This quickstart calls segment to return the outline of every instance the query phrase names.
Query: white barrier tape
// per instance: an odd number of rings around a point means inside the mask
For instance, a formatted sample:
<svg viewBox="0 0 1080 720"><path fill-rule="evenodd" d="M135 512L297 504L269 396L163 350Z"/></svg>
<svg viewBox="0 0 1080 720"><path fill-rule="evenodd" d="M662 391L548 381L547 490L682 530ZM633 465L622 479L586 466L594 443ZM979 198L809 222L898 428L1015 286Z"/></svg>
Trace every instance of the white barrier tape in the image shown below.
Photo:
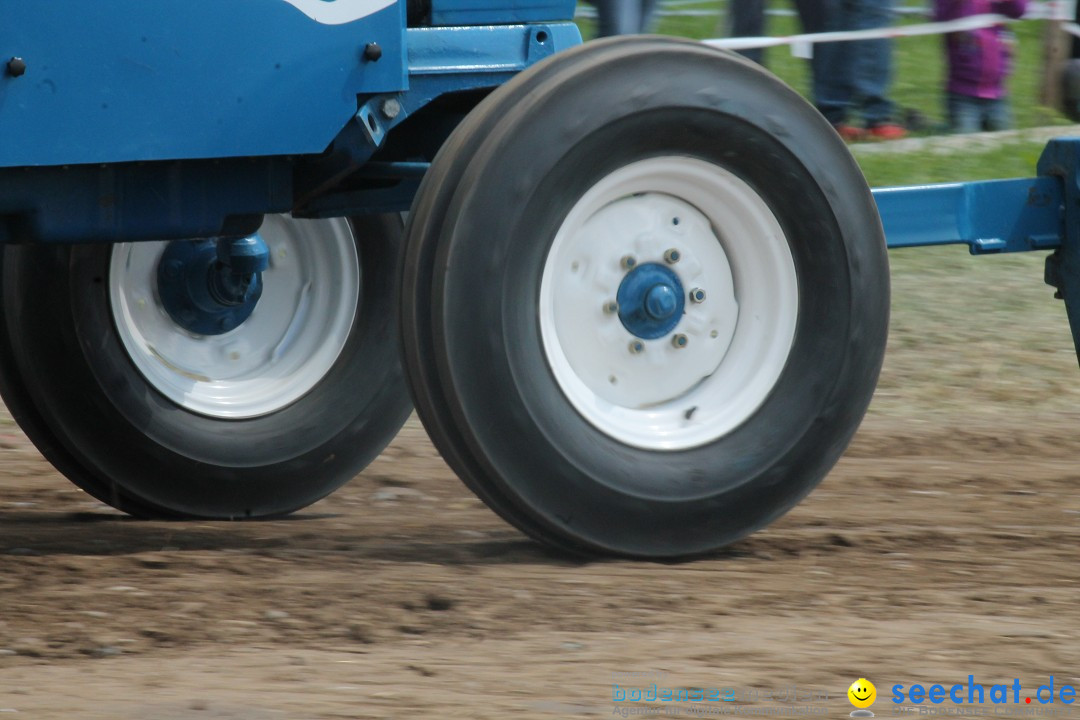
<svg viewBox="0 0 1080 720"><path fill-rule="evenodd" d="M1012 22L1012 19L996 14L981 14L949 21L917 24L861 30L841 31L785 36L769 36L724 38L703 40L704 43L716 47L737 50L792 45L793 51L819 43L837 42L943 34L950 32L963 32Z"/></svg>
<svg viewBox="0 0 1080 720"><path fill-rule="evenodd" d="M706 44L733 50L745 50L749 47L776 47L780 45L792 45L792 53L798 55L798 51L820 42L850 42L854 40L879 40L883 38L907 38L925 35L942 35L946 32L961 32L1015 22L1013 18L1002 15L985 14L968 16L942 23L921 23L914 25L902 25L894 27L882 27L865 30L841 30L833 32L813 32L800 35L748 38L715 38L711 40L701 40ZM1056 3L1047 3L1044 10L1038 12L1037 19L1062 19L1057 14ZM1066 32L1080 37L1080 28L1074 22L1063 26ZM1023 19L1035 19L1025 14Z"/></svg>
<svg viewBox="0 0 1080 720"><path fill-rule="evenodd" d="M1026 20L1046 19L1055 20L1068 20L1074 16L1075 0L1045 0L1041 2L1029 2L1023 17ZM895 15L914 15L926 17L931 17L933 13L932 6L927 5L923 6L906 6L894 7L892 11ZM798 11L788 8L770 8L765 10L766 15L794 17L798 16ZM677 0L680 2L684 1L688 4L694 2L702 2L706 0ZM676 5L677 1L670 4Z"/></svg>
<svg viewBox="0 0 1080 720"><path fill-rule="evenodd" d="M793 56L806 58L812 57L814 44L828 42L845 42L872 39L883 39L943 34L951 32L964 32L1014 22L1012 18L995 14L981 14L943 22L932 22L858 30L778 36L737 37L708 39L701 41L711 46L734 50L786 46L791 46ZM1072 18L1076 0L1047 0L1043 2L1029 4L1023 20L1047 20L1064 21ZM661 2L658 14L662 16L714 16L714 11L682 9L688 6L696 4L702 0L676 0L672 2ZM1062 25L1064 31L1076 37L1080 37L1080 25L1070 22ZM576 17L596 17L594 8L578 6ZM909 12L919 8L904 8Z"/></svg>

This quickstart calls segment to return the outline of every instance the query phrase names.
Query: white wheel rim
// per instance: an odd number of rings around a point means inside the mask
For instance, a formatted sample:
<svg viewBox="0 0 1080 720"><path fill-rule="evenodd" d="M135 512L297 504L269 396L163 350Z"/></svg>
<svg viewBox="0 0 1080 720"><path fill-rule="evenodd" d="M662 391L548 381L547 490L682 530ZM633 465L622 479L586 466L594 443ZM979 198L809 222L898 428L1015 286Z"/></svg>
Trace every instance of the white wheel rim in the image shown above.
<svg viewBox="0 0 1080 720"><path fill-rule="evenodd" d="M609 174L588 190L572 208L558 230L546 260L540 287L539 321L546 358L559 387L576 410L594 427L622 443L649 450L683 450L713 442L741 426L767 399L786 364L793 342L798 314L798 283L792 255L780 223L760 195L742 179L720 167L694 158L673 156L638 161ZM619 262L628 255L639 263L661 263L675 272L687 293L698 287L706 292L704 302L687 301L678 325L664 337L647 340L631 335L617 315L605 311L605 305L613 300L627 271ZM668 249L677 249L681 256L675 263L663 259ZM673 346L675 334L686 335L686 347ZM630 343L641 340L640 353L631 352Z"/></svg>
<svg viewBox="0 0 1080 720"><path fill-rule="evenodd" d="M163 307L157 292L157 268L168 242L141 242L114 245L110 264L109 287L113 318L122 344L139 372L156 390L184 409L214 418L239 419L262 416L286 407L308 393L331 370L350 334L361 289L359 259L351 227L346 219L295 220L287 216L268 216L259 232L270 251L270 267L262 273L263 293L250 317L235 329L219 335L205 336L194 334L177 325Z"/></svg>

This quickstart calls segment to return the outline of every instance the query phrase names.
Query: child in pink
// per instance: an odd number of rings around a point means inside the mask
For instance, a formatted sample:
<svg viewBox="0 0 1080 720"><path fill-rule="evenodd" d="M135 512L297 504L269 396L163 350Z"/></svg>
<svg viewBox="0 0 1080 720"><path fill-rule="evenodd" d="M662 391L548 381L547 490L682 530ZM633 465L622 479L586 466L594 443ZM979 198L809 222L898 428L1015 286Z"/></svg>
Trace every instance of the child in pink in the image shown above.
<svg viewBox="0 0 1080 720"><path fill-rule="evenodd" d="M948 69L946 108L950 127L953 132L962 133L1007 129L1011 124L1005 81L1011 69L1013 35L1003 24L974 30L948 33L945 38ZM944 21L982 14L997 14L1020 19L1026 8L1027 0L935 0L935 20Z"/></svg>

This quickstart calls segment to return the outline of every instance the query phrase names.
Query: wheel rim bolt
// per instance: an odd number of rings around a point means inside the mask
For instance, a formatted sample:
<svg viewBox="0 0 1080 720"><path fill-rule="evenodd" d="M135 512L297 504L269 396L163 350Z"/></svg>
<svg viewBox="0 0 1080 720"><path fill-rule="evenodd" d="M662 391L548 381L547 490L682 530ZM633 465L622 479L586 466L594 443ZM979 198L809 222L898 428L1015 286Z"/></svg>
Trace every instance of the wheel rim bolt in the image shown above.
<svg viewBox="0 0 1080 720"><path fill-rule="evenodd" d="M620 259L620 266L625 270L629 270L636 266L637 262L635 258L631 255L627 255Z"/></svg>
<svg viewBox="0 0 1080 720"><path fill-rule="evenodd" d="M643 342L639 340L634 340L629 343L629 350L631 354L639 354L645 351L645 346Z"/></svg>
<svg viewBox="0 0 1080 720"><path fill-rule="evenodd" d="M681 333L676 333L672 338L672 344L676 349L680 349L685 348L688 344L688 339L686 335Z"/></svg>
<svg viewBox="0 0 1080 720"><path fill-rule="evenodd" d="M618 303L614 301L607 301L603 307L603 311L605 314L612 315L617 313L619 309Z"/></svg>
<svg viewBox="0 0 1080 720"><path fill-rule="evenodd" d="M674 264L678 262L681 257L680 252L676 249L673 248L668 250L664 254L664 260L669 264Z"/></svg>
<svg viewBox="0 0 1080 720"><path fill-rule="evenodd" d="M701 303L705 301L706 295L704 290L699 288L695 288L690 291L689 295L690 299L693 303Z"/></svg>

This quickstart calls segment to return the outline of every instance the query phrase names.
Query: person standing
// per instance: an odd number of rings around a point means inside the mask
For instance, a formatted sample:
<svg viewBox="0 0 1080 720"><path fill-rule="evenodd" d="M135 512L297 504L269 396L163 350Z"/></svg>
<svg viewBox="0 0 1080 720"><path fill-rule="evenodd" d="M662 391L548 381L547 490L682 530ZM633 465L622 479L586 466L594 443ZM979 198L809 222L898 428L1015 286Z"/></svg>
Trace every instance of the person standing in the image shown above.
<svg viewBox="0 0 1080 720"><path fill-rule="evenodd" d="M895 139L906 135L906 131L892 121L893 105L887 94L891 79L891 41L885 39L848 42L819 43L814 45L811 63L811 100L845 140L854 141L871 137L877 139ZM803 31L809 34L833 31L885 27L892 24L892 0L794 0ZM764 35L764 0L730 0L729 15L730 33L733 38ZM762 49L757 48L738 51L755 62L763 63ZM850 124L850 116L860 113L866 129Z"/></svg>
<svg viewBox="0 0 1080 720"><path fill-rule="evenodd" d="M1076 122L1080 122L1080 37L1072 36L1070 59L1066 64L1062 76L1062 95L1063 109L1067 117ZM1080 1L1074 8L1074 22L1080 26Z"/></svg>
<svg viewBox="0 0 1080 720"><path fill-rule="evenodd" d="M891 140L906 137L907 131L894 121L894 104L888 95L892 80L892 64L893 41L888 38L818 44L814 49L823 71L816 100L817 107L846 140L876 139ZM888 27L893 24L893 0L820 0L826 8L826 31L864 30Z"/></svg>
<svg viewBox="0 0 1080 720"><path fill-rule="evenodd" d="M1002 130L1011 126L1011 117L1004 80L1009 74L1015 40L1011 31L1001 24L969 31L946 33L944 42L947 57L948 71L946 91L946 111L951 131L957 133ZM980 14L998 14L1017 19L1023 16L1028 0L935 0L935 21L947 21Z"/></svg>
<svg viewBox="0 0 1080 720"><path fill-rule="evenodd" d="M730 0L728 15L729 27L729 35L733 37L756 37L765 35L765 0ZM828 8L826 0L793 0L804 33L810 34L824 32L827 26L827 14ZM815 54L810 58L812 102L816 103L816 99L820 93L819 83L824 71L819 54ZM764 54L762 48L748 48L736 51L756 63L764 65Z"/></svg>
<svg viewBox="0 0 1080 720"><path fill-rule="evenodd" d="M729 0L728 19L730 37L757 37L765 35L765 0ZM816 33L825 31L827 4L822 0L793 0L804 33ZM735 51L759 64L764 65L763 48L748 48Z"/></svg>

